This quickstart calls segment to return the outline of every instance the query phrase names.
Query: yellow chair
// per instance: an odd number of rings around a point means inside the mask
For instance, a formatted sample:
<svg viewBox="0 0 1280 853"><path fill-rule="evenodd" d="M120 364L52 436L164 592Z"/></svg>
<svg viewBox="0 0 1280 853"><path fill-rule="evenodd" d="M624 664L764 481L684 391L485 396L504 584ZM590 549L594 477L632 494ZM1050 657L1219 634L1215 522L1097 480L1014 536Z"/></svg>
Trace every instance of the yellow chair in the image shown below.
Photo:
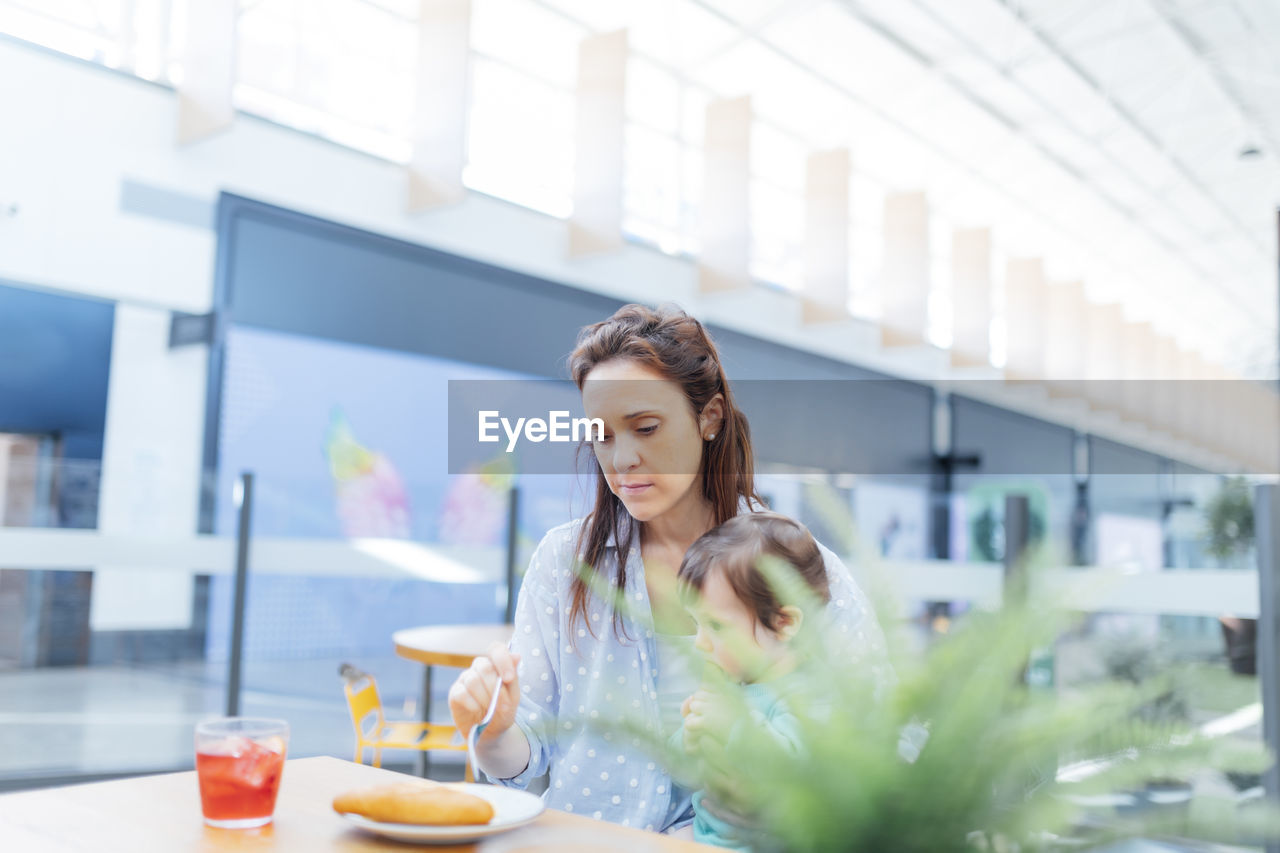
<svg viewBox="0 0 1280 853"><path fill-rule="evenodd" d="M358 675L345 681L344 690L356 734L355 763L362 763L365 749L373 749L373 766L381 767L381 753L383 749L444 750L467 752L465 744L454 744L455 727L450 725L408 721L387 721L384 716L382 704L374 676L356 671ZM474 781L472 768L468 759L465 769L466 782Z"/></svg>

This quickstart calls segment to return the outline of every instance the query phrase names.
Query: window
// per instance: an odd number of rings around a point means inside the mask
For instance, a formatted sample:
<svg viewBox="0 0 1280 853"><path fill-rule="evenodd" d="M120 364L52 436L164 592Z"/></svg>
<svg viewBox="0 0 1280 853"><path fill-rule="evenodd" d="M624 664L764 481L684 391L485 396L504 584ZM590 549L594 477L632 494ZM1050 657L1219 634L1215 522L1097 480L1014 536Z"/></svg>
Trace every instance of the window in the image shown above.
<svg viewBox="0 0 1280 853"><path fill-rule="evenodd" d="M243 5L238 30L236 107L398 162L408 162L414 73L417 57L417 20L392 6L357 0L261 0Z"/></svg>

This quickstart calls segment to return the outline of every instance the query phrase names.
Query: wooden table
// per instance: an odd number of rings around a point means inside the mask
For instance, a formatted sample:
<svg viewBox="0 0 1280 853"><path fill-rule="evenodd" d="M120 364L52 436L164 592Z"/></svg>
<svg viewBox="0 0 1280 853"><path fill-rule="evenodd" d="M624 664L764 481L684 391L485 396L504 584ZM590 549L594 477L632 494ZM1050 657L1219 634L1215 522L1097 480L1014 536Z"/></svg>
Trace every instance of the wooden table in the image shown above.
<svg viewBox="0 0 1280 853"><path fill-rule="evenodd" d="M437 665L464 668L469 667L475 658L486 653L494 643L507 644L514 628L511 624L474 624L470 625L442 625L411 628L398 631L392 634L396 655L425 664L423 687L421 699L421 721L430 722L432 682L432 667ZM429 770L429 760L426 752L419 752L416 763L421 775L426 776Z"/></svg>
<svg viewBox="0 0 1280 853"><path fill-rule="evenodd" d="M389 841L363 833L331 810L332 797L350 788L406 779L405 775L329 757L290 759L286 764L273 823L255 830L219 830L203 824L195 771L0 795L0 848L17 853L114 853L214 851L399 851L476 851L479 844L420 847ZM540 835L556 829L590 841L586 843L598 850L674 851L707 851L713 848L548 809L530 825L491 838L509 840L517 850L550 851L554 848L536 843ZM523 838L531 842L528 848L515 843Z"/></svg>
<svg viewBox="0 0 1280 853"><path fill-rule="evenodd" d="M472 625L440 625L405 629L393 633L393 641L397 655L426 664L464 668L469 666L476 657L486 653L493 643L507 644L514 630L512 624L476 624Z"/></svg>

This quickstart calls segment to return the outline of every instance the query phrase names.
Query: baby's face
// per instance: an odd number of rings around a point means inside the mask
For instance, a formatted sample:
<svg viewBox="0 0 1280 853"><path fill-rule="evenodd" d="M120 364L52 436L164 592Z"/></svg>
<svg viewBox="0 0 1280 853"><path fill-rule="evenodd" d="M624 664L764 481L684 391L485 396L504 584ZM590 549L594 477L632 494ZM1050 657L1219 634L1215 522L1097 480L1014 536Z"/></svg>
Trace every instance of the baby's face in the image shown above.
<svg viewBox="0 0 1280 853"><path fill-rule="evenodd" d="M756 622L752 609L738 598L721 571L713 570L706 575L700 600L692 606L691 612L698 624L694 645L706 658L737 680L748 683L752 682L784 653L786 643L766 627Z"/></svg>

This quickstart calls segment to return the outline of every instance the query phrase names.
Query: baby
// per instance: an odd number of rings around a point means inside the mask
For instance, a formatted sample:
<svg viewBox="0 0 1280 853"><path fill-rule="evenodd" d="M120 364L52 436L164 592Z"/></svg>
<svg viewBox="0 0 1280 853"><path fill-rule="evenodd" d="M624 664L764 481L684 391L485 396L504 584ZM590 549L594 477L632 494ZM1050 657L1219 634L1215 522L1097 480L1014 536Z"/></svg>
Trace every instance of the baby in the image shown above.
<svg viewBox="0 0 1280 853"><path fill-rule="evenodd" d="M694 647L732 681L740 683L750 719L750 738L771 737L786 750L801 754L799 721L784 699L791 691L788 681L799 663L792 647L806 616L798 605L780 603L769 573L760 569L765 561L790 568L807 587L816 606L831 600L823 559L815 540L803 526L782 515L764 512L740 514L702 536L687 551L678 574L683 595L698 625ZM723 744L734 737L734 728L743 724L743 714L729 712L713 692L702 688L684 701L682 725L672 738L671 746L695 756L702 752L705 739ZM746 821L700 791L694 794L693 837L699 842L735 849L750 848L750 829Z"/></svg>

